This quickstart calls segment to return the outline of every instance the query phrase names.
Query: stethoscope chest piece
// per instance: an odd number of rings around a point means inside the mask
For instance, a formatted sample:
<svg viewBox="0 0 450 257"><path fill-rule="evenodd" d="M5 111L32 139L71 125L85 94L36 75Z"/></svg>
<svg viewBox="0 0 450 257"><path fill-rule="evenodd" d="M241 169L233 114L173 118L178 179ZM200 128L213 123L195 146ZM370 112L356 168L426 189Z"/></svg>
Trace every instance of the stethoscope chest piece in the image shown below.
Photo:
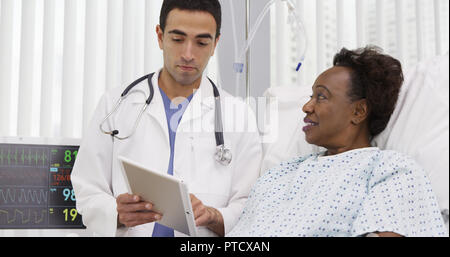
<svg viewBox="0 0 450 257"><path fill-rule="evenodd" d="M232 154L230 150L226 148L225 147L224 145L220 145L216 147L216 151L215 156L214 155L216 161L224 166L228 166L231 163L232 159Z"/></svg>

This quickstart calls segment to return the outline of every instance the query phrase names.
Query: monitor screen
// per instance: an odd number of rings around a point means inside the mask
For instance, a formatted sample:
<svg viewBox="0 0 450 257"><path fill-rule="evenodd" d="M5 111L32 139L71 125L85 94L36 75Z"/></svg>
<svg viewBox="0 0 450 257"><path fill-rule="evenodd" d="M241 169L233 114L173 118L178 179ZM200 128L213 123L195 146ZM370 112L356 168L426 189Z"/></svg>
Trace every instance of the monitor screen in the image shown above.
<svg viewBox="0 0 450 257"><path fill-rule="evenodd" d="M0 143L0 229L80 229L85 228L82 223L81 216L76 212L75 197L70 178L71 173L78 151L79 146L73 145L20 144Z"/></svg>

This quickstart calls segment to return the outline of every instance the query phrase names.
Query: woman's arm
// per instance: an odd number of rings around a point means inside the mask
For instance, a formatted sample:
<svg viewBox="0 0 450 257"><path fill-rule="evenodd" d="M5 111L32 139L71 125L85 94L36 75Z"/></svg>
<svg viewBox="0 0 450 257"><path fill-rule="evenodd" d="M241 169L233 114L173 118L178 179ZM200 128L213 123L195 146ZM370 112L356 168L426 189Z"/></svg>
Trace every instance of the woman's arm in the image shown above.
<svg viewBox="0 0 450 257"><path fill-rule="evenodd" d="M403 237L402 235L392 232L372 232L374 233L370 233L365 236L366 237Z"/></svg>

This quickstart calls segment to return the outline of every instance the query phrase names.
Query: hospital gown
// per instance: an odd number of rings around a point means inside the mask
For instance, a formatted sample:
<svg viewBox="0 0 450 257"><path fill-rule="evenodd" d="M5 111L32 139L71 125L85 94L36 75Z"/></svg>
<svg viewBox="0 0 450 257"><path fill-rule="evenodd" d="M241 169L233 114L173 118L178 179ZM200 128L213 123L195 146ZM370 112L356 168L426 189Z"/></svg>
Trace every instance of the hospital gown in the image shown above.
<svg viewBox="0 0 450 257"><path fill-rule="evenodd" d="M252 189L243 212L236 226L227 236L268 236L304 236L308 237L343 236L362 236L371 232L394 232L404 236L448 236L437 202L429 181L424 172L414 160L400 153L393 151L383 151L374 147L349 151L333 156L323 156L325 153L315 154L285 162L270 170L260 177Z"/></svg>

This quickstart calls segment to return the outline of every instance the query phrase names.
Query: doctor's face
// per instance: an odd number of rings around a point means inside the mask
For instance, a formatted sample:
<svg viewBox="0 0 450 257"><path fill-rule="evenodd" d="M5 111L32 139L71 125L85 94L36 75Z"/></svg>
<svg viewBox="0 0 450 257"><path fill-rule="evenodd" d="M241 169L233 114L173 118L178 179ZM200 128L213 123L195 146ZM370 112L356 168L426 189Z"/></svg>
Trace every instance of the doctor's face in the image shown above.
<svg viewBox="0 0 450 257"><path fill-rule="evenodd" d="M162 31L160 25L157 26L157 30L159 45L163 51L164 61L164 67L175 81L183 85L190 85L201 79L202 74L208 64L210 57L214 55L215 49L219 38L215 38L217 26L214 17L207 12L195 11L190 11L175 9L169 13L166 23L165 31Z"/></svg>

